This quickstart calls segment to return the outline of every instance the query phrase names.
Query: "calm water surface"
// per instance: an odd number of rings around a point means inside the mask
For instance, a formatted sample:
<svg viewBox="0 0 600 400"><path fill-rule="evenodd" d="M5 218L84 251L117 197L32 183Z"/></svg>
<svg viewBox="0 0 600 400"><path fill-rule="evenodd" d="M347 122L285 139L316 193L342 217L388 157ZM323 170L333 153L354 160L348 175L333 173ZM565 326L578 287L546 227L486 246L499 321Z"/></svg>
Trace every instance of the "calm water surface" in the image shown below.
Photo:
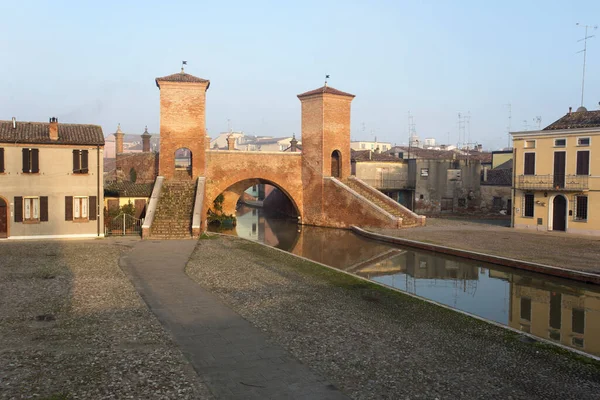
<svg viewBox="0 0 600 400"><path fill-rule="evenodd" d="M322 263L470 313L596 355L600 356L600 287L593 285L582 284L572 281L431 252L421 251L367 239L346 230L299 226L293 220L269 216L264 210L245 206L238 210L238 224L236 228L223 232L258 241Z"/></svg>

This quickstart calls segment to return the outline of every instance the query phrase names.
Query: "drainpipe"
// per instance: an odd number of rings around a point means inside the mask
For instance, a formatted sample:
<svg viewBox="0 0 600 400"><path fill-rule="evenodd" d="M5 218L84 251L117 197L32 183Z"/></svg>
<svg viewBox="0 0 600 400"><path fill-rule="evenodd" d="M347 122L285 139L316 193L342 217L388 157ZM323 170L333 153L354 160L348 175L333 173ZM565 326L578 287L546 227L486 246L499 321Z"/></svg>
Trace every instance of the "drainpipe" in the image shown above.
<svg viewBox="0 0 600 400"><path fill-rule="evenodd" d="M516 182L516 173L517 161L516 154L517 156L516 148L514 145L514 140L513 142L513 168L512 187L511 216L511 227L514 228L515 216L515 200L516 188L515 190Z"/></svg>
<svg viewBox="0 0 600 400"><path fill-rule="evenodd" d="M96 215L97 225L97 235L99 238L100 234L100 203L99 205L100 199L100 160L99 145L97 145L97 192L96 203L97 201L96 207L97 217Z"/></svg>

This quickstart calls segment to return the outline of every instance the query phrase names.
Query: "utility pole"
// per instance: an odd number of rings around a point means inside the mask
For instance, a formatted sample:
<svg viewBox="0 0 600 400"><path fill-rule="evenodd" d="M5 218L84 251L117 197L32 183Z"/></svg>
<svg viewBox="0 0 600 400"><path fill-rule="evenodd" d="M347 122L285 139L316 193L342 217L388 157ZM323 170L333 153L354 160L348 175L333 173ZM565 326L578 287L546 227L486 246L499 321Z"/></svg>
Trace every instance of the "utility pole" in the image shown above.
<svg viewBox="0 0 600 400"><path fill-rule="evenodd" d="M512 129L512 107L511 103L509 103L504 105L508 107L508 117L507 136L507 147L509 148L513 147L511 145L511 135L510 133Z"/></svg>
<svg viewBox="0 0 600 400"><path fill-rule="evenodd" d="M585 78L586 62L587 44L587 40L596 36L594 35L588 35L588 28L593 28L595 31L598 27L597 25L593 26L587 25L581 25L578 23L576 23L577 26L581 26L585 28L585 33L584 38L577 41L579 42L584 41L584 46L583 50L582 50L577 53L583 53L583 67L582 78L581 101L581 108L584 104L584 94Z"/></svg>

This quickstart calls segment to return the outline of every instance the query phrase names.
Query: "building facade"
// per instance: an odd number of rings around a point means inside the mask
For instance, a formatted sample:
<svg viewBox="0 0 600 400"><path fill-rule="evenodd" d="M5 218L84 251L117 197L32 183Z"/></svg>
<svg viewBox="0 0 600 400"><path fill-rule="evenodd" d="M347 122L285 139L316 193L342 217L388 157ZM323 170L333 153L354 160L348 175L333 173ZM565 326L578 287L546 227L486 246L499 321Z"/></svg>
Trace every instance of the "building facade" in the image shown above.
<svg viewBox="0 0 600 400"><path fill-rule="evenodd" d="M351 149L356 151L365 150L370 150L374 151L378 149L381 152L389 151L392 147L391 143L386 142L370 141L352 141L350 144Z"/></svg>
<svg viewBox="0 0 600 400"><path fill-rule="evenodd" d="M600 152L600 111L588 111L581 107L575 112L571 112L542 130L538 131L513 132L514 158L513 216L512 223L513 227L531 229L541 231L559 231L584 234L600 234L600 213L593 212L600 207L600 179L600 159L594 156L596 151Z"/></svg>
<svg viewBox="0 0 600 400"><path fill-rule="evenodd" d="M103 236L103 217L102 213L103 193L103 155L104 137L100 126L75 124L59 124L57 118L52 118L49 123L10 121L0 121L0 238L20 239L27 238L66 238Z"/></svg>

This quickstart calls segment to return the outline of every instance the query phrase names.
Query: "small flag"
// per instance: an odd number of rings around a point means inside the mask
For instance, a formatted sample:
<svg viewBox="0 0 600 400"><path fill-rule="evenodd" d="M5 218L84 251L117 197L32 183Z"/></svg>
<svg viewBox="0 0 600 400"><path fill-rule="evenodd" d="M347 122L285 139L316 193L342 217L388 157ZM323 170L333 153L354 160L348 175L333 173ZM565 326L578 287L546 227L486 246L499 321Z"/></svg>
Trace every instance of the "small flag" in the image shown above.
<svg viewBox="0 0 600 400"><path fill-rule="evenodd" d="M330 75L326 75L326 79L329 79L330 77Z"/></svg>
<svg viewBox="0 0 600 400"><path fill-rule="evenodd" d="M187 65L187 61L182 61L182 65Z"/></svg>

